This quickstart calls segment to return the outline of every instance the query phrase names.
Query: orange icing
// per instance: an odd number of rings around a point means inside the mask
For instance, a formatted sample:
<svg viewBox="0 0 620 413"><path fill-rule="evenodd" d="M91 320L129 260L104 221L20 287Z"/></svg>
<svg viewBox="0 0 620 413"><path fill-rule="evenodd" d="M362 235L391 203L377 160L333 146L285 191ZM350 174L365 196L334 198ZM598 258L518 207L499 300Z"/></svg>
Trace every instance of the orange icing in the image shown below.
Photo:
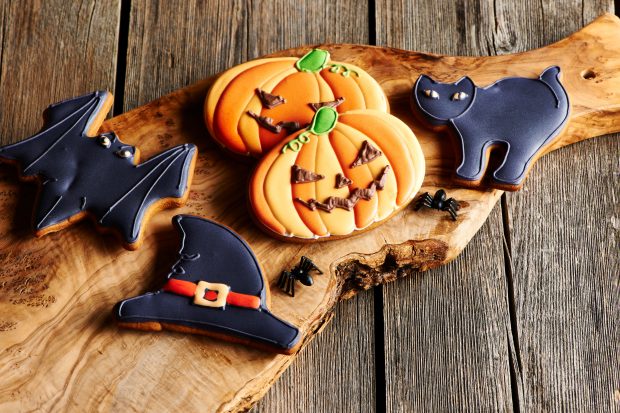
<svg viewBox="0 0 620 413"><path fill-rule="evenodd" d="M351 126L367 136L375 136L380 137L380 148L389 161L391 165L398 184L397 205L400 206L411 199L411 194L415 189L417 178L414 173L415 169L413 165L412 156L406 143L399 131L380 118L376 117L371 121L372 117L361 111L354 114L346 114L341 116L339 120L341 124Z"/></svg>
<svg viewBox="0 0 620 413"><path fill-rule="evenodd" d="M352 73L347 77L345 77L338 73L332 73L328 68L321 70L320 74L330 87L332 90L335 97L345 97L345 101L337 107L338 112L341 113L354 109L365 109L366 105L364 97L356 81L351 78L357 76Z"/></svg>
<svg viewBox="0 0 620 413"><path fill-rule="evenodd" d="M348 187L335 189L335 176L339 173L344 173L339 163L338 159L327 135L321 135L319 139L315 172L319 172L327 177L323 180L316 182L316 186L317 200L323 202L330 196L335 196L344 198L348 197L349 193ZM354 211L349 211L335 207L331 212L319 211L321 217L331 235L347 235L351 233L355 230L355 216Z"/></svg>
<svg viewBox="0 0 620 413"><path fill-rule="evenodd" d="M272 76L279 71L284 71L290 67L290 61L278 61L267 63L253 67L241 73L231 81L223 92L216 107L213 122L213 131L224 146L237 153L247 153L247 148L237 129L237 125L240 118L244 113L245 108L255 94L255 90L258 84Z"/></svg>
<svg viewBox="0 0 620 413"><path fill-rule="evenodd" d="M282 80L270 93L284 97L287 102L271 109L262 109L261 116L267 116L273 118L275 123L282 121L294 121L299 122L302 127L311 122L314 112L308 103L319 100L319 87L313 73L297 72ZM287 132L284 130L278 134L276 134L264 128L259 128L259 134L262 147L267 150L283 140L287 136Z"/></svg>
<svg viewBox="0 0 620 413"><path fill-rule="evenodd" d="M362 165L354 168L350 168L351 163L355 160L362 144L354 145L351 140L337 129L330 133L330 141L333 147L345 176L352 180L352 184L349 187L350 191L356 188L366 188L371 184L374 179L367 165ZM354 208L355 213L356 227L360 229L364 228L373 223L377 210L378 203L376 194L369 200L360 199ZM335 181L335 177L331 178Z"/></svg>
<svg viewBox="0 0 620 413"><path fill-rule="evenodd" d="M328 235L327 229L324 224L317 210L313 211L295 200L295 198L299 198L305 201L312 199L317 199L316 190L316 182L292 184L292 188L293 202L297 212L304 222L313 233L320 236ZM310 140L300 151L295 163L300 167L314 172L316 168L316 158L319 138L310 134ZM330 179L328 176L323 179Z"/></svg>
<svg viewBox="0 0 620 413"><path fill-rule="evenodd" d="M262 161L257 166L250 181L249 190L249 198L253 213L258 221L268 229L280 235L286 235L286 228L275 218L265 198L265 194L263 189L265 178L273 162L281 154L277 151L272 151L263 157Z"/></svg>

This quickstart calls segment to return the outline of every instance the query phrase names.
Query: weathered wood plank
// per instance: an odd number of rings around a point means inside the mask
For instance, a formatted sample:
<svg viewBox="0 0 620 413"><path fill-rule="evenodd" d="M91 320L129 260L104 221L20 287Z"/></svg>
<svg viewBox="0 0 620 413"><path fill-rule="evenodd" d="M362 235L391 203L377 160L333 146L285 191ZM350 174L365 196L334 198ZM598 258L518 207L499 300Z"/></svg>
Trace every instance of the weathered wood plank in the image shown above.
<svg viewBox="0 0 620 413"><path fill-rule="evenodd" d="M617 134L566 148L547 157L538 164L521 192L507 195L511 222L512 258L523 387L522 407L524 411L614 411L620 408L620 346L620 324L618 320L620 305L620 226L618 157L620 153L620 139ZM613 11L613 1L570 1L541 3L532 1L518 6L505 2L503 14L511 17L505 22L516 32L538 33L530 38L527 47L538 47L560 39L606 11Z"/></svg>
<svg viewBox="0 0 620 413"><path fill-rule="evenodd" d="M1 1L0 9L0 143L5 144L22 139L40 129L42 122L42 112L50 103L96 89L114 89L118 36L119 7L117 1L99 2L86 0L79 3L57 0L20 2ZM66 275L55 273L58 258L63 252L56 247L46 250L51 254L45 259L45 244L39 244L37 249L15 244L0 248L0 305L12 308L0 318L0 351L4 354L14 351L19 355L10 362L11 374L2 374L2 392L5 396L2 411L49 411L58 406L71 406L70 400L79 399L80 385L73 386L89 375L88 368L82 369L84 350L88 343L75 337L81 329L96 325L108 314L90 314L80 319L62 320L25 327L33 320L49 318L49 307L61 299L50 291L50 284L65 283L65 290L75 287ZM3 214L13 214L13 208L22 210L19 227L27 231L34 189L21 187L2 192ZM27 372L29 377L12 387L15 372L24 361L42 355L36 369ZM68 322L61 335L49 334L50 325L63 322ZM7 336L16 331L22 332L22 341L9 347ZM24 394L22 385L30 382L37 391ZM12 203L6 199L22 199L26 197L26 202ZM2 166L2 174L6 176L8 168ZM76 383L66 381L70 375Z"/></svg>
<svg viewBox="0 0 620 413"><path fill-rule="evenodd" d="M595 208L586 209L594 196L614 201L617 196L617 172L608 172L618 151L618 141L613 137L600 144L588 143L588 149L570 148L544 160L536 169L522 192L507 196L512 220L513 270L507 280L516 297L515 325L510 331L509 344L518 351L523 370L521 375L518 362L514 364L517 377L513 379L514 397L528 410L569 408L587 412L599 406L617 408L618 388L613 379L618 370L618 327L612 321L618 305L617 211L604 202L598 202ZM421 43L425 50L461 54L497 54L521 51L542 46L563 37L612 7L611 2L532 2L516 4L508 2L466 2L448 6L442 3L418 4L410 8L399 4L376 8L380 22L401 15L408 16L400 24L401 31L409 23L412 33L429 33ZM390 360L386 354L388 374L388 406L408 407L418 401L420 406L450 406L453 399L437 401L438 395L452 394L453 389L443 383L434 393L404 397L390 392ZM378 38L392 46L412 41L413 35L402 35L399 30L377 29ZM452 30L460 34L444 48L432 48L448 39ZM419 372L414 368L396 368L397 372L406 371L395 380ZM582 201L581 207L567 208L563 205L574 205L573 197ZM574 161L580 157L584 168L575 168ZM567 241L564 223L572 225ZM469 400L477 406L484 402L484 398ZM564 197L552 196L549 188L553 188ZM574 170L587 170L586 174L574 175ZM595 275L584 281L584 273ZM396 404L390 405L391 397L396 397ZM553 278L549 278L549 268L553 268ZM391 331L387 317L386 331ZM413 324L409 317L403 324ZM397 286L386 286L388 292ZM388 355L391 340L387 338ZM594 227L599 231L591 236Z"/></svg>
<svg viewBox="0 0 620 413"><path fill-rule="evenodd" d="M499 205L489 217L487 222L456 261L441 269L422 274L414 274L409 278L384 286L386 405L389 412L412 411L452 411L463 407L467 410L498 411L512 410L509 356L509 342L510 328L506 297L504 269L502 259L502 237Z"/></svg>
<svg viewBox="0 0 620 413"><path fill-rule="evenodd" d="M118 1L108 2L84 1L79 3L59 1L39 1L21 2L3 1L0 5L2 17L0 68L0 143L5 144L23 139L41 127L42 121L41 112L50 103L97 89L114 89L119 11Z"/></svg>
<svg viewBox="0 0 620 413"><path fill-rule="evenodd" d="M298 45L325 42L368 43L368 9L365 1L341 1L335 8L330 1L293 2L281 1L276 2L214 1L205 2L188 1L162 2L132 1L129 35L124 109L129 110L168 92L217 73L244 61L281 49ZM305 411L368 411L369 406L374 406L374 338L372 293L365 293L339 305L334 320L318 338L300 356L257 406L256 411L276 412Z"/></svg>
<svg viewBox="0 0 620 413"><path fill-rule="evenodd" d="M496 207L480 231L457 260L450 265L384 286L386 405L388 411L448 411L456 409L494 411L504 411L513 409L509 353L512 343L503 256L503 233L500 207ZM407 2L386 0L376 3L377 27L377 44L421 51L457 55L492 55L504 40L502 28L495 34L491 2L477 1L438 2L430 1Z"/></svg>

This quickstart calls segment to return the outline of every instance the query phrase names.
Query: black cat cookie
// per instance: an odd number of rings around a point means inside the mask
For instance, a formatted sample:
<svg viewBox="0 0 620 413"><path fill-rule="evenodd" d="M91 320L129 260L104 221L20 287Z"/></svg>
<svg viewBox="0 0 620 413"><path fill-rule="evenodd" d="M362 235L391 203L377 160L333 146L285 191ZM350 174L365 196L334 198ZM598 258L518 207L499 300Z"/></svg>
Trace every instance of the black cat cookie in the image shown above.
<svg viewBox="0 0 620 413"><path fill-rule="evenodd" d="M86 95L57 103L48 107L44 113L44 127L40 132L21 142L0 148L0 162L16 164L20 167L20 179L28 181L35 181L40 185L33 221L36 237L58 231L86 217L91 217L102 231L115 233L121 238L125 247L131 250L137 249L142 241L143 229L151 214L161 209L181 206L187 200L197 153L195 146L190 144L180 145L164 152L140 164L138 148L124 144L113 132L95 135L112 105L112 95L105 91L97 91Z"/></svg>
<svg viewBox="0 0 620 413"><path fill-rule="evenodd" d="M267 306L268 287L256 257L247 243L237 234L228 228L210 220L188 215L178 215L173 218L173 223L182 235L178 261L173 264L163 288L157 292L149 293L125 300L117 304L114 313L120 327L149 331L170 330L187 333L206 335L234 342L238 342L275 352L287 354L293 353L301 343L299 330L271 313Z"/></svg>
<svg viewBox="0 0 620 413"><path fill-rule="evenodd" d="M419 77L414 87L411 100L414 112L433 128L448 128L455 140L460 162L456 169L456 180L461 184L474 187L481 185L487 168L491 149L498 148L504 153L502 163L492 172L487 186L514 191L521 187L529 170L537 159L560 134L568 120L570 104L567 93L560 81L560 67L554 66L545 70L537 79L514 77L501 79L486 87L477 87L469 77L464 77L454 83L440 83L424 75Z"/></svg>

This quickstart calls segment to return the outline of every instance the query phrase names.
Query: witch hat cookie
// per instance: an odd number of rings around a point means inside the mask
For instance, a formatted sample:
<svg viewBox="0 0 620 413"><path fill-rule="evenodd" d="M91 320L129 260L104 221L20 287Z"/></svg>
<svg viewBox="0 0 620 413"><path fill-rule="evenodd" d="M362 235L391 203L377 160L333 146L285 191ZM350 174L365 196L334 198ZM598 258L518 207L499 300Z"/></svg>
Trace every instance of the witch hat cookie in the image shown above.
<svg viewBox="0 0 620 413"><path fill-rule="evenodd" d="M141 245L143 229L151 214L160 209L182 206L188 197L197 152L194 145L186 144L171 148L144 162L139 162L139 151L136 147L124 144L112 131L95 136L112 105L112 95L105 91L97 91L51 105L44 113L45 124L41 131L28 139L0 148L0 162L20 165L20 179L39 182L38 202L34 215L35 236L40 236L60 230L88 216L96 222L97 228L103 231L116 233L122 240L126 249L135 250Z"/></svg>
<svg viewBox="0 0 620 413"><path fill-rule="evenodd" d="M161 290L122 301L114 309L120 327L151 331L172 330L182 332L207 335L287 354L293 353L300 343L300 334L298 329L273 315L267 307L266 300L268 288L257 260L249 245L238 235L231 230L215 222L194 216L178 215L172 221L182 234L181 248L178 261L172 266L167 282Z"/></svg>

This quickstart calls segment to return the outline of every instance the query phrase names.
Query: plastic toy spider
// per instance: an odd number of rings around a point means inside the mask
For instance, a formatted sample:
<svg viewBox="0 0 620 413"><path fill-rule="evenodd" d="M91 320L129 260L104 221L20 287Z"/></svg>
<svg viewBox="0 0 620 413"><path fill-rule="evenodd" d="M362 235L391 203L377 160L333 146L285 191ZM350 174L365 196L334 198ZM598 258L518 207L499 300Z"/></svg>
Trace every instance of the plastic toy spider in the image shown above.
<svg viewBox="0 0 620 413"><path fill-rule="evenodd" d="M414 209L416 211L423 207L445 211L449 212L454 222L457 218L457 212L460 208L459 204L454 198L450 198L446 199L446 193L443 189L439 189L432 198L428 192L421 195L416 202Z"/></svg>
<svg viewBox="0 0 620 413"><path fill-rule="evenodd" d="M310 259L305 256L302 256L299 264L289 271L283 271L280 276L278 282L278 287L292 297L295 297L295 282L298 281L307 286L311 286L313 283L313 279L310 274L310 272L315 271L319 274L324 274Z"/></svg>

